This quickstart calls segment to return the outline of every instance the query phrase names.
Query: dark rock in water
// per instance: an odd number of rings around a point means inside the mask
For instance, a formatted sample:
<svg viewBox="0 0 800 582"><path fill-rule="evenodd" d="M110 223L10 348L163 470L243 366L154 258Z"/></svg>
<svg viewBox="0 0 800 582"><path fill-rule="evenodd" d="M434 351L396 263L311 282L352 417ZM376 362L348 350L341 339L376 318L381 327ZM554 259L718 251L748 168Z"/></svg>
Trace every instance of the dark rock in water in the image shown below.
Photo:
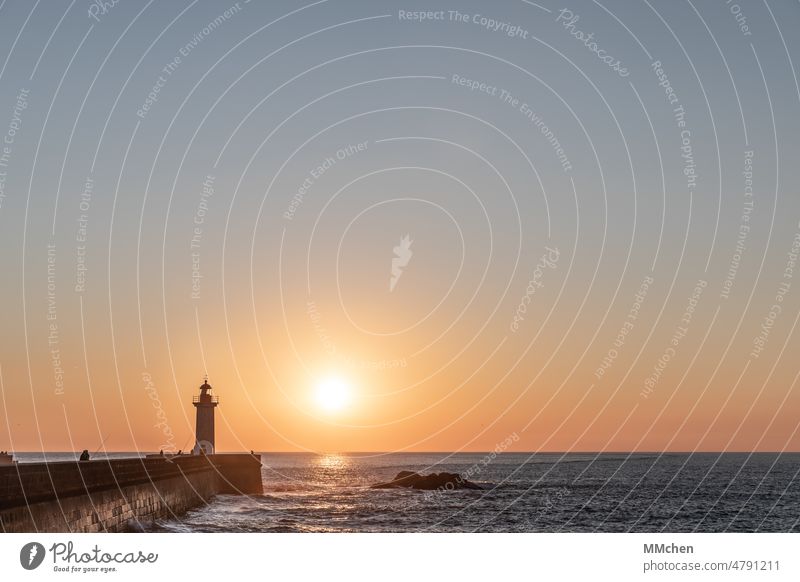
<svg viewBox="0 0 800 582"><path fill-rule="evenodd" d="M370 488L378 489L399 488L410 488L422 490L438 490L471 489L478 490L483 489L478 485L463 478L458 474L444 472L440 473L434 473L427 475L421 475L415 472L405 471L400 471L392 481L374 485Z"/></svg>

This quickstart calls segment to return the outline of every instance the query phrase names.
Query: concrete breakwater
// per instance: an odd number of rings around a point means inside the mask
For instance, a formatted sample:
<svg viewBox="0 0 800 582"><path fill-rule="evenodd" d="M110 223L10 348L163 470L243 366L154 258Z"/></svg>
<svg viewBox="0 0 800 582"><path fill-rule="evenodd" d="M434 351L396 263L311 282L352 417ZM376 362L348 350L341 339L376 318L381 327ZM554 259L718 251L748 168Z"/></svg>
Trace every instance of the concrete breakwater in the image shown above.
<svg viewBox="0 0 800 582"><path fill-rule="evenodd" d="M0 467L0 532L107 532L134 531L155 520L179 517L186 510L205 504L216 494L262 494L261 463L259 455L243 454L214 454L106 460L39 463L23 463Z"/></svg>

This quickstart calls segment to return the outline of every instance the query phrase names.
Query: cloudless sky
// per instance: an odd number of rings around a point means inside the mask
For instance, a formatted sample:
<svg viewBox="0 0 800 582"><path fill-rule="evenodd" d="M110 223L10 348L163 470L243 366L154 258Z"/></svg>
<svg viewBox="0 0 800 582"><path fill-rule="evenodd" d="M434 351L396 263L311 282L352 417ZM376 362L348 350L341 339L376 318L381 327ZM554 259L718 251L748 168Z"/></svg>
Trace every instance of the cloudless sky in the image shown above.
<svg viewBox="0 0 800 582"><path fill-rule="evenodd" d="M0 5L0 250L2 325L0 356L0 443L3 450L79 450L104 445L111 450L190 448L194 429L192 398L206 373L218 396L217 445L220 450L491 450L515 434L512 450L800 450L797 325L800 302L800 195L798 191L800 8L796 2L533 2L238 1L39 3L8 0ZM321 406L317 386L330 377L349 387L349 401L337 412Z"/></svg>

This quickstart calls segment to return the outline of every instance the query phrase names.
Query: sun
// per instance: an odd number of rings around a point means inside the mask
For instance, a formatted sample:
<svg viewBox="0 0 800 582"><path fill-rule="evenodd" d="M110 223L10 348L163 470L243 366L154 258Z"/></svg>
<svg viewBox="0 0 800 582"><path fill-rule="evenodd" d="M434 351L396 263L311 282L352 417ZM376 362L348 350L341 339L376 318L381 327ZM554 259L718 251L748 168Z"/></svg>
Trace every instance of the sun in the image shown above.
<svg viewBox="0 0 800 582"><path fill-rule="evenodd" d="M318 406L326 412L331 413L339 412L348 407L352 399L352 389L350 384L340 378L334 377L328 377L320 380L315 387L314 398Z"/></svg>

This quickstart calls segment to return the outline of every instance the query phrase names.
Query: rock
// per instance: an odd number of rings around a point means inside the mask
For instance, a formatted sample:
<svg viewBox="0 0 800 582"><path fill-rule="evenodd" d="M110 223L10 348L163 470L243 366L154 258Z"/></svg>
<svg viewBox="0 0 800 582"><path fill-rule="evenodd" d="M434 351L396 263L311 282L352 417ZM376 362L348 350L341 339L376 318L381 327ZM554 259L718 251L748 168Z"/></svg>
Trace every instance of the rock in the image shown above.
<svg viewBox="0 0 800 582"><path fill-rule="evenodd" d="M410 488L422 490L440 490L471 489L478 490L483 489L478 485L463 478L459 475L454 473L434 473L427 475L421 475L415 472L405 471L400 471L391 482L375 484L371 488L377 489L400 488Z"/></svg>

